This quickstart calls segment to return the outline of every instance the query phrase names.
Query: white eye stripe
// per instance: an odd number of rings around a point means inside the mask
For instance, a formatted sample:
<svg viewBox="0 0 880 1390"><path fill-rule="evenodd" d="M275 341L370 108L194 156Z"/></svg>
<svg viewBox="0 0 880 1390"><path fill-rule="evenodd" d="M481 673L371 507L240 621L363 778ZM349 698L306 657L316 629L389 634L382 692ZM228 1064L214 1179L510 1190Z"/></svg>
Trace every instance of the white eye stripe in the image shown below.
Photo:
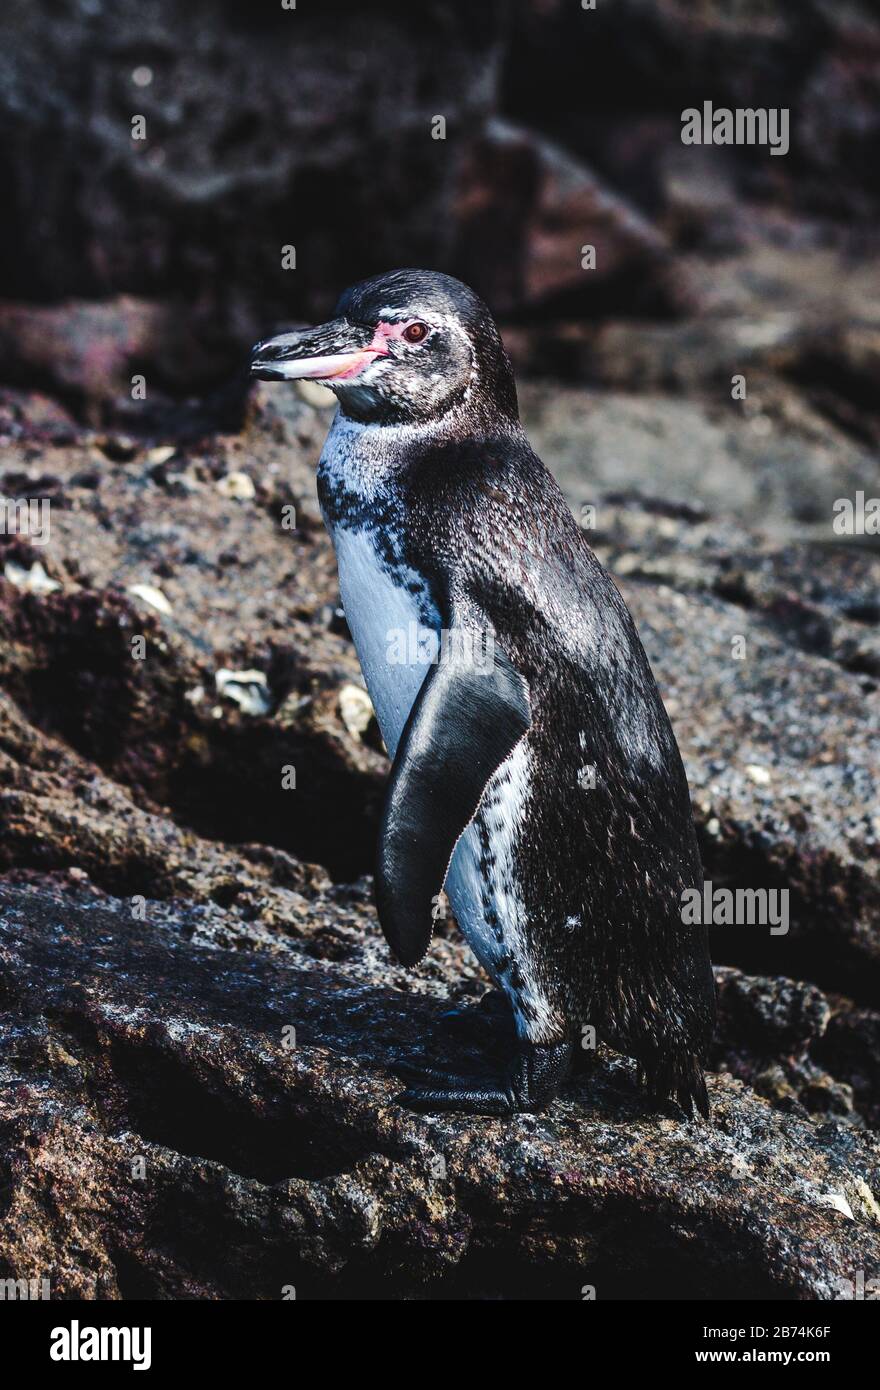
<svg viewBox="0 0 880 1390"><path fill-rule="evenodd" d="M377 318L389 324L405 324L415 321L424 322L431 331L439 327L449 328L470 345L470 338L463 326L455 316L432 310L423 312L416 306L405 312L396 307L386 306L379 310Z"/></svg>
<svg viewBox="0 0 880 1390"><path fill-rule="evenodd" d="M392 436L401 442L410 438L422 440L435 433L441 433L445 428L450 415L456 413L462 404L466 405L479 383L480 375L476 346L466 329L456 316L432 310L429 316L421 317L417 306L403 314L398 307L385 306L378 313L378 319L387 323L407 324L416 320L426 323L430 331L445 327L464 343L470 359L470 375L464 387L462 402L437 418L413 424L373 421L366 423L351 420L343 415L339 417L338 429L350 429L356 434L366 430ZM398 356L382 355L366 367L348 389L353 392L375 390L377 400L381 399L381 384L386 378L386 372L392 377L396 365L403 360ZM420 346L429 339L430 334L413 346Z"/></svg>

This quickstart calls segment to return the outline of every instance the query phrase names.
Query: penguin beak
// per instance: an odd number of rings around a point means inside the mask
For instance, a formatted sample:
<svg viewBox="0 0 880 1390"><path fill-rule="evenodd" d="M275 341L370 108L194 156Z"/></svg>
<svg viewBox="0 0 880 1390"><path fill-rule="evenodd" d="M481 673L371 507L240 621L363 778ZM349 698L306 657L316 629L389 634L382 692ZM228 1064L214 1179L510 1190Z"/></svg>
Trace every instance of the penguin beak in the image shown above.
<svg viewBox="0 0 880 1390"><path fill-rule="evenodd" d="M260 342L253 348L250 361L250 376L269 381L305 379L322 380L352 378L378 356L387 354L382 343L374 345L375 334L372 329L339 318L316 328L282 334Z"/></svg>

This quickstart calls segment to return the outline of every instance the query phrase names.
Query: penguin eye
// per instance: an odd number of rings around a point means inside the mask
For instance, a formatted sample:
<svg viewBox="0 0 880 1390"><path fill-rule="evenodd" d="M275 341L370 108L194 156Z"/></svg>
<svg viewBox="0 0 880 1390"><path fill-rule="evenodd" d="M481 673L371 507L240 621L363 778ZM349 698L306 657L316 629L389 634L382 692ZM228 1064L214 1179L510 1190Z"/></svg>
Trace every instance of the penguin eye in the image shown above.
<svg viewBox="0 0 880 1390"><path fill-rule="evenodd" d="M405 328L402 335L405 340L410 343L417 343L423 341L429 331L428 325L421 321L414 321Z"/></svg>

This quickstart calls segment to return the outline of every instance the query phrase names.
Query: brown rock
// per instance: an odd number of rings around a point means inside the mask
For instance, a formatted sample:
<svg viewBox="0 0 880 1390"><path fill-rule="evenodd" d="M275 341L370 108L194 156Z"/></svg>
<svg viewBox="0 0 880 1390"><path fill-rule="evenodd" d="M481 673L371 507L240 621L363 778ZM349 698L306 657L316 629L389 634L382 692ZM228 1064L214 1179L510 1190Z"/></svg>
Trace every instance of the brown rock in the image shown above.
<svg viewBox="0 0 880 1390"><path fill-rule="evenodd" d="M566 297L593 303L613 285L617 304L657 309L682 308L688 300L684 278L673 276L669 248L662 235L586 166L528 130L494 118L488 122L479 140L474 142L463 174L459 202L459 242L456 258L462 277L475 283L497 313L543 306ZM595 250L595 268L584 268L582 262L586 245Z"/></svg>

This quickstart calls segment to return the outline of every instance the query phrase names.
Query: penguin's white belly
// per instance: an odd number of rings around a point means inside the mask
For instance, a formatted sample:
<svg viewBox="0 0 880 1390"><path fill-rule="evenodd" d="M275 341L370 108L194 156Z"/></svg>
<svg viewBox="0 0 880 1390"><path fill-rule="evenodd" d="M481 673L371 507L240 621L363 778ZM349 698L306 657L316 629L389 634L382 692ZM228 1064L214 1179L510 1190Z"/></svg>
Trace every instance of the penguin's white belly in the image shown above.
<svg viewBox="0 0 880 1390"><path fill-rule="evenodd" d="M525 912L515 874L515 846L523 826L531 775L529 746L523 741L490 779L482 798L478 818L465 829L454 851L445 886L455 917L465 937L483 967L510 996L521 1033L540 1035L549 1013L534 983L523 935ZM336 527L333 533L343 607L385 744L393 760L407 718L430 669L430 645L418 642L427 629L439 635L441 618L427 598L427 585L418 573L384 564L370 531ZM518 982L515 989L510 978L514 966Z"/></svg>
<svg viewBox="0 0 880 1390"><path fill-rule="evenodd" d="M424 641L420 645L419 634L439 631L440 617L424 597L428 588L416 572L396 569L391 572L383 563L370 532L337 527L333 536L337 558L342 605L385 744L393 760L403 727L430 668Z"/></svg>
<svg viewBox="0 0 880 1390"><path fill-rule="evenodd" d="M460 838L447 873L446 890L458 924L483 967L510 998L519 1034L539 1043L557 1036L559 1021L538 984L525 935L527 912L517 875L516 851L519 838L527 830L529 794L532 774L530 745L523 739L494 774L485 789L477 816Z"/></svg>

